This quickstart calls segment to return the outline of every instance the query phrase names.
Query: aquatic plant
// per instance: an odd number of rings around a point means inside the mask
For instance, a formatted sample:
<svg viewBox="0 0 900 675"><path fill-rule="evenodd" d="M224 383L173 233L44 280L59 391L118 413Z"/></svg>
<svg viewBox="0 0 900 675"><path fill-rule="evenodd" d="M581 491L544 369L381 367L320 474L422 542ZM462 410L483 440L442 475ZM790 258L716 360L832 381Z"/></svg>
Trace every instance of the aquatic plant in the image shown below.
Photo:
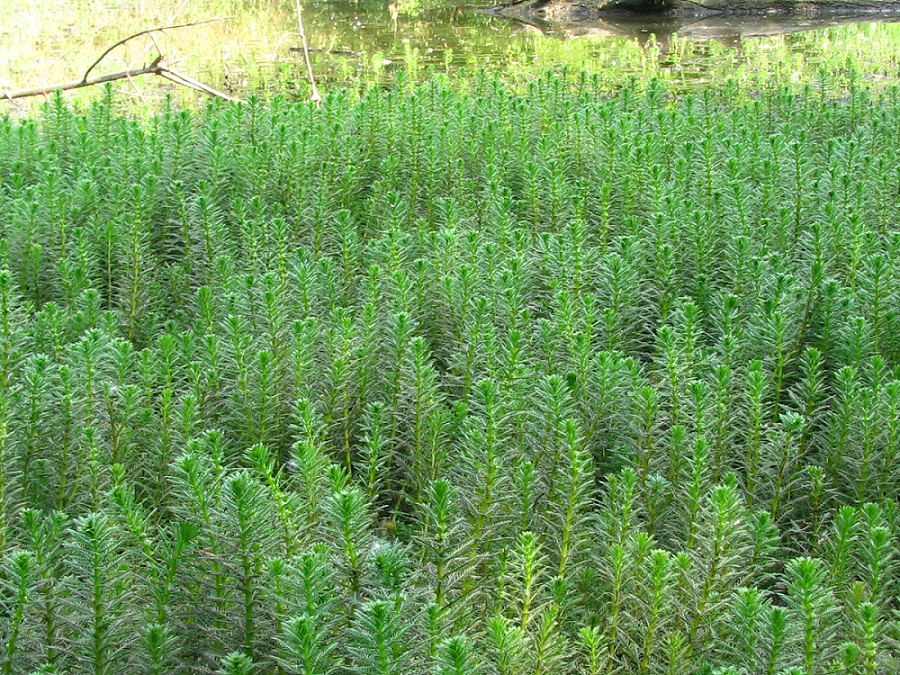
<svg viewBox="0 0 900 675"><path fill-rule="evenodd" d="M440 77L383 90L329 92L319 108L278 99L182 111L172 104L144 124L118 114L111 92L80 113L55 96L37 119L0 120L0 665L3 672L444 673L877 673L897 670L900 396L898 291L900 98L855 87L837 99L814 87L771 86L751 97L732 86L677 98L657 80L607 93L596 78L548 74L519 90L482 71L461 84Z"/></svg>

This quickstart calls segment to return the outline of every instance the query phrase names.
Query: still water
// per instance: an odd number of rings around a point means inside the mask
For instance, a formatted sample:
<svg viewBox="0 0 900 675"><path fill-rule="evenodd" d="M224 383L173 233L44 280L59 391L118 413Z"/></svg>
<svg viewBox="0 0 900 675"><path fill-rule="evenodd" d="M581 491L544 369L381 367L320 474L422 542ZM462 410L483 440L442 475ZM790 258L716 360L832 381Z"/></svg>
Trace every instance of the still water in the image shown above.
<svg viewBox="0 0 900 675"><path fill-rule="evenodd" d="M316 79L325 88L360 82L388 83L401 71L416 78L434 71L451 73L479 68L503 70L512 78L528 78L549 69L586 70L612 83L628 77L659 77L681 88L730 79L754 85L779 72L799 81L814 81L823 70L873 82L893 83L899 79L900 23L835 21L824 23L797 21L593 22L567 25L516 21L494 16L478 7L437 0L315 0L303 3L302 13ZM118 39L147 28L218 18L222 21L157 33L131 41L111 53L94 73L115 71L146 63L159 52L178 69L209 84L240 95L256 90L303 93L305 73L299 47L295 0L0 0L0 89L7 90L78 79L99 53ZM152 98L166 88L154 77L119 85L124 94L139 101Z"/></svg>

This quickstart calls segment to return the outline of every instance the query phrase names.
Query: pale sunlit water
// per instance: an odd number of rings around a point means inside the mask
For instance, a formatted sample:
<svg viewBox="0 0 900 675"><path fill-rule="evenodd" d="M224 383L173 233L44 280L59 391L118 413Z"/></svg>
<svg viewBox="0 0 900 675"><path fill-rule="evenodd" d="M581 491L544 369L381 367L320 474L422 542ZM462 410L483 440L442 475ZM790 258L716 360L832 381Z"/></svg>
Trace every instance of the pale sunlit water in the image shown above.
<svg viewBox="0 0 900 675"><path fill-rule="evenodd" d="M847 70L847 76L882 82L897 81L900 28L897 24L866 22L803 31L804 25L712 26L596 22L590 25L530 25L489 15L476 8L429 0L360 1L354 2L320 0L303 4L303 16L316 78L323 87L362 82L390 82L400 68L415 78L433 71L447 72L484 67L506 71L512 78L526 78L548 69L586 70L612 82L627 77L658 77L688 88L721 78L751 83L780 73L796 80L812 80L820 69ZM300 54L290 49L300 46L294 0L155 0L20 0L0 0L0 88L8 90L77 79L104 48L126 35L151 27L222 17L222 21L138 39L115 51L94 72L110 72L146 63L159 51L177 68L211 85L242 96L251 91L303 92L305 75ZM154 77L120 85L120 91L137 102L150 100L172 87Z"/></svg>

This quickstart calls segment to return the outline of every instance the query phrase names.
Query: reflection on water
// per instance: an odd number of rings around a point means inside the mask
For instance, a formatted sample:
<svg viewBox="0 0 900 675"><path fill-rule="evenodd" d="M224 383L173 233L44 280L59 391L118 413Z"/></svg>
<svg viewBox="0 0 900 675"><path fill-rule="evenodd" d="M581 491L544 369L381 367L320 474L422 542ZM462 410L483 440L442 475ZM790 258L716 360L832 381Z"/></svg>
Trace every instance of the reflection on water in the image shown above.
<svg viewBox="0 0 900 675"><path fill-rule="evenodd" d="M835 13L821 16L748 14L696 16L649 15L624 12L609 12L600 17L573 19L564 23L516 18L512 20L546 35L553 35L563 39L586 38L629 38L642 45L657 44L664 55L668 50L668 45L677 38L697 41L714 40L734 49L741 49L745 41L760 38L776 37L811 31L824 31L831 28L848 27L854 32L864 28L867 21L871 23L871 16ZM886 14L878 17L878 23L899 23L899 14Z"/></svg>
<svg viewBox="0 0 900 675"><path fill-rule="evenodd" d="M869 80L896 80L900 26L888 23L854 23L852 17L834 18L826 22L780 18L636 21L626 16L579 24L558 25L508 20L468 6L448 6L446 0L318 0L304 4L304 21L317 78L326 85L351 82L389 82L400 68L415 77L430 72L484 67L504 70L513 78L527 78L547 69L587 70L612 83L629 76L662 78L684 87L718 78L750 81L784 71L797 79L811 77L822 68L843 68L851 59ZM303 88L304 74L298 52L294 0L19 0L0 13L0 88L11 89L79 78L96 55L115 40L148 27L227 16L229 20L137 40L116 51L106 63L108 72L148 61L157 49L184 71L212 84L240 94L257 89L289 91ZM119 88L139 101L157 95L165 86L151 77Z"/></svg>

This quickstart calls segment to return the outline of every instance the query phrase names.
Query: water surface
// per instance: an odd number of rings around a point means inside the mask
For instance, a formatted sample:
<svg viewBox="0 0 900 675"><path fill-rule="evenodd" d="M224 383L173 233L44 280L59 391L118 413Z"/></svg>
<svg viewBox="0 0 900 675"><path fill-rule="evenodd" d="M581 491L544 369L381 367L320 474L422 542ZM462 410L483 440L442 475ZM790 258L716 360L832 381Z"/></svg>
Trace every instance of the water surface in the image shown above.
<svg viewBox="0 0 900 675"><path fill-rule="evenodd" d="M476 6L429 0L315 0L303 4L303 16L316 78L323 87L362 82L391 82L399 69L416 78L434 71L453 73L462 69L485 68L503 70L512 78L528 78L548 69L586 70L612 83L628 77L660 77L679 87L700 86L715 80L764 81L781 72L798 81L814 79L823 68L876 82L897 81L900 25L849 18L819 22L785 19L765 19L694 22L611 20L565 25L515 21L491 15ZM80 78L87 66L104 48L124 36L149 27L221 17L227 20L138 39L115 51L98 70L112 71L146 63L158 50L183 71L211 85L242 95L255 90L303 92L305 75L300 54L294 0L108 0L99 3L88 0L21 0L0 10L0 88L7 90ZM120 90L137 101L150 99L170 87L154 77L121 85Z"/></svg>

